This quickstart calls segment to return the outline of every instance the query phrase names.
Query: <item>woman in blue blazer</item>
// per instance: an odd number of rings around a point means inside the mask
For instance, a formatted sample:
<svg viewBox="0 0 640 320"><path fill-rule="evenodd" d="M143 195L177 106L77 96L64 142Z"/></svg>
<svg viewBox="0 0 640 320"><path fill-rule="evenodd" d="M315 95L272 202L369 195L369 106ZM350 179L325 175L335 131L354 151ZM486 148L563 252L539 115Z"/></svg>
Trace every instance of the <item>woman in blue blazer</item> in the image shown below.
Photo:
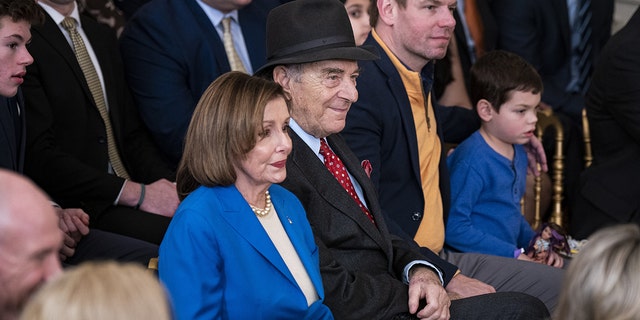
<svg viewBox="0 0 640 320"><path fill-rule="evenodd" d="M318 249L302 206L296 197L277 184L286 178L286 159L291 150L291 142L288 135L289 112L280 87L274 83L238 72L231 72L220 77L205 91L196 108L186 136L184 155L178 168L177 188L182 201L165 235L160 248L159 275L170 293L178 319L333 319L330 310L323 303L324 293L320 274Z"/></svg>

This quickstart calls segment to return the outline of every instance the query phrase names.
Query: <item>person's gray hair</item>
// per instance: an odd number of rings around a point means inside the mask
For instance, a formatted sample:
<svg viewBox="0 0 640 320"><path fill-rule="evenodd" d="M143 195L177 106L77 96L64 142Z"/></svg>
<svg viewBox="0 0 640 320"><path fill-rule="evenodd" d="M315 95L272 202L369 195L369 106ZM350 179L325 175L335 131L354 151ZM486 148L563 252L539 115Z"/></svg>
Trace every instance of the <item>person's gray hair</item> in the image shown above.
<svg viewBox="0 0 640 320"><path fill-rule="evenodd" d="M306 65L311 64L309 63L301 63L297 64L290 64L282 65L286 71L288 76L296 82L300 82L303 74L304 69Z"/></svg>
<svg viewBox="0 0 640 320"><path fill-rule="evenodd" d="M556 311L554 319L573 320L626 320L637 319L640 314L640 305L637 300L640 295L640 227L635 224L625 224L599 230L590 237L588 242L571 262L566 274L563 288Z"/></svg>

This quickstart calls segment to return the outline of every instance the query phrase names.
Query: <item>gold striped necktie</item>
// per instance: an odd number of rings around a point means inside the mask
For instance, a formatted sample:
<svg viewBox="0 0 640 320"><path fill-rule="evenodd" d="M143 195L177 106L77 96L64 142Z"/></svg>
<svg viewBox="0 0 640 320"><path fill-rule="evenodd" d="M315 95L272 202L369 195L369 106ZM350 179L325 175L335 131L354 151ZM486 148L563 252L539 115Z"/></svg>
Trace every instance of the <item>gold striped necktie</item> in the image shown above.
<svg viewBox="0 0 640 320"><path fill-rule="evenodd" d="M93 98L97 108L104 123L107 137L107 141L109 160L116 175L122 178L129 179L129 176L123 164L119 155L105 101L105 99L101 84L96 71L85 46L84 42L76 28L76 19L69 17L65 17L61 24L69 33L73 44L75 54Z"/></svg>
<svg viewBox="0 0 640 320"><path fill-rule="evenodd" d="M231 17L227 17L222 20L223 30L223 42L229 63L232 71L236 71L247 72L235 48L234 43L231 32Z"/></svg>

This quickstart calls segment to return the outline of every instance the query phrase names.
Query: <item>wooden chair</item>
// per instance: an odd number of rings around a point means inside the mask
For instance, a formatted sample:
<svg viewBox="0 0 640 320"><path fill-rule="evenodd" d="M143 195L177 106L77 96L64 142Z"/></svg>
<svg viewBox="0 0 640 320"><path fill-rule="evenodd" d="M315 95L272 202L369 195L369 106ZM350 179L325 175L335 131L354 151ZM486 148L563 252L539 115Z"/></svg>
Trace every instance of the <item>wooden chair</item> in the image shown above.
<svg viewBox="0 0 640 320"><path fill-rule="evenodd" d="M564 152L563 154L564 142L564 134L562 125L551 109L546 109L538 112L538 121L536 127L536 135L538 139L542 141L543 134L550 128L554 129L555 152L550 162L553 173L551 177L551 190L542 190L543 180L541 176L535 177L533 187L534 215L534 220L531 226L536 230L541 223L542 217L541 203L543 192L551 193L551 210L550 221L562 226L563 224L563 210L562 206L563 192ZM526 205L524 197L521 202L521 209L524 215Z"/></svg>
<svg viewBox="0 0 640 320"><path fill-rule="evenodd" d="M585 168L587 168L592 164L593 158L591 143L589 124L587 114L586 107L582 111L583 138L584 142L584 152Z"/></svg>
<svg viewBox="0 0 640 320"><path fill-rule="evenodd" d="M158 270L158 266L159 258L157 257L153 257L155 258L150 258L147 268L152 274L157 275Z"/></svg>

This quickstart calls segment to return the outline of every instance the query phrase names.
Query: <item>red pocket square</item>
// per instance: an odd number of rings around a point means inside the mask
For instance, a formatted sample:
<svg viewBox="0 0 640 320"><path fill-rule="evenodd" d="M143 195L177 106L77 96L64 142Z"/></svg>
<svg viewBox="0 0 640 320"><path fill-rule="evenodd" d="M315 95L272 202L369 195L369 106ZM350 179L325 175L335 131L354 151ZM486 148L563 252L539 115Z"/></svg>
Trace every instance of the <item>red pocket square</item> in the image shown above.
<svg viewBox="0 0 640 320"><path fill-rule="evenodd" d="M369 160L363 160L361 163L361 165L368 177L370 178L372 170L372 166Z"/></svg>

